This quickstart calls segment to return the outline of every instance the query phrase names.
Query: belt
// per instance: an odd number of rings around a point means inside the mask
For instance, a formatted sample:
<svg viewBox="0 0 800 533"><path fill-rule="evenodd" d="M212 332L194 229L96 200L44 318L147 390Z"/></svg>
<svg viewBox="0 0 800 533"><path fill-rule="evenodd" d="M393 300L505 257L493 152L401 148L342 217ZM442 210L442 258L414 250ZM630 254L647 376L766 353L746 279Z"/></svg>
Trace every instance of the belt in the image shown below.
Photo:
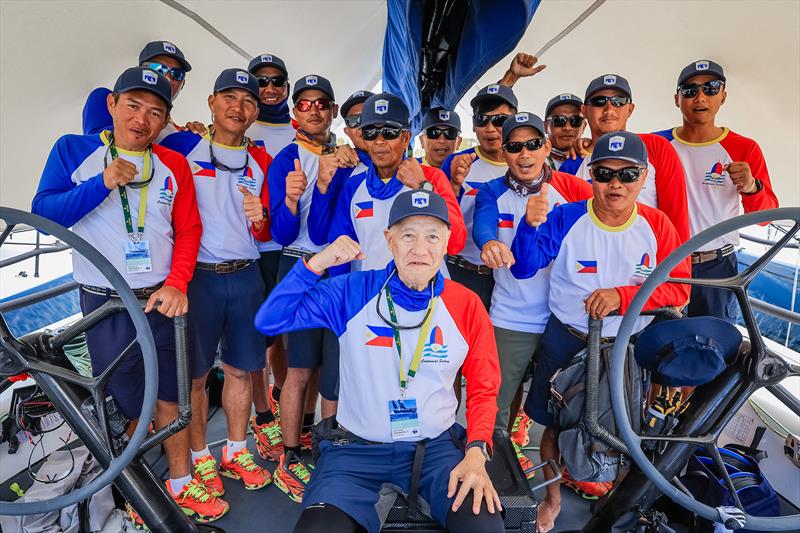
<svg viewBox="0 0 800 533"><path fill-rule="evenodd" d="M582 332L570 326L565 326L567 331L571 334L579 338L585 343L588 341L588 334ZM614 343L616 337L600 337L600 344L610 343Z"/></svg>
<svg viewBox="0 0 800 533"><path fill-rule="evenodd" d="M448 255L446 259L446 262L469 271L475 272L481 275L492 275L492 269L484 265L477 265L467 261L463 257Z"/></svg>
<svg viewBox="0 0 800 533"><path fill-rule="evenodd" d="M691 261L693 265L699 264L718 259L731 255L734 251L734 247L732 244L728 244L718 249L707 251L695 252L691 254Z"/></svg>
<svg viewBox="0 0 800 533"><path fill-rule="evenodd" d="M224 274L233 273L243 269L251 265L255 261L252 259L239 259L235 260L231 260L218 263L212 263L196 262L196 269L212 271L218 274Z"/></svg>
<svg viewBox="0 0 800 533"><path fill-rule="evenodd" d="M87 285L81 284L80 287L84 292L96 295L117 298L121 297L117 292L109 288ZM154 286L142 288L131 289L134 295L138 298L148 298L163 286L163 282Z"/></svg>
<svg viewBox="0 0 800 533"><path fill-rule="evenodd" d="M289 257L298 258L309 258L315 254L304 249L285 247L282 250L282 254Z"/></svg>

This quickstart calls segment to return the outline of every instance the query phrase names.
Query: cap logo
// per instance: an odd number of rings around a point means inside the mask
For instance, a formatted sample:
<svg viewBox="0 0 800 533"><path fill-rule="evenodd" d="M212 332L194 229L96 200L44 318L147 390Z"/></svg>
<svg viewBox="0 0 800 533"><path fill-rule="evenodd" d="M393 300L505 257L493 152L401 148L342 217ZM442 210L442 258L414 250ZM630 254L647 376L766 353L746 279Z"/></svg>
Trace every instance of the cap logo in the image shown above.
<svg viewBox="0 0 800 533"><path fill-rule="evenodd" d="M157 74L150 70L144 70L142 73L142 80L146 83L150 85L157 85Z"/></svg>
<svg viewBox="0 0 800 533"><path fill-rule="evenodd" d="M523 123L528 121L529 119L529 114L527 113L518 113L515 117L515 122L518 123Z"/></svg>
<svg viewBox="0 0 800 533"><path fill-rule="evenodd" d="M273 56L271 55L265 54L260 57L262 63L272 63L273 61Z"/></svg>
<svg viewBox="0 0 800 533"><path fill-rule="evenodd" d="M245 72L241 71L237 71L236 74L236 81L241 84L248 84L249 80L249 74Z"/></svg>
<svg viewBox="0 0 800 533"><path fill-rule="evenodd" d="M363 97L364 95L364 91L355 91L350 97L350 98Z"/></svg>
<svg viewBox="0 0 800 533"><path fill-rule="evenodd" d="M317 76L306 76L305 79L306 85L310 85L311 86L316 85L318 84L318 80Z"/></svg>
<svg viewBox="0 0 800 533"><path fill-rule="evenodd" d="M165 52L172 54L176 54L177 53L177 49L176 48L173 44L168 42L164 42L163 44L163 48Z"/></svg>
<svg viewBox="0 0 800 533"><path fill-rule="evenodd" d="M377 99L374 104L374 110L376 114L382 115L387 113L389 109L389 104L388 100L384 99Z"/></svg>
<svg viewBox="0 0 800 533"><path fill-rule="evenodd" d="M617 77L614 75L605 75L603 79L603 83L606 85L613 85L617 83Z"/></svg>
<svg viewBox="0 0 800 533"><path fill-rule="evenodd" d="M450 112L446 110L440 110L438 114L439 120L446 121L450 120Z"/></svg>
<svg viewBox="0 0 800 533"><path fill-rule="evenodd" d="M424 191L412 193L412 205L413 207L421 209L429 206L430 197L429 193Z"/></svg>
<svg viewBox="0 0 800 533"><path fill-rule="evenodd" d="M704 70L708 70L710 66L709 61L699 61L695 63L695 66L696 70L700 71Z"/></svg>
<svg viewBox="0 0 800 533"><path fill-rule="evenodd" d="M624 146L625 140L624 136L614 136L609 139L609 150L613 152L618 152L622 150Z"/></svg>
<svg viewBox="0 0 800 533"><path fill-rule="evenodd" d="M572 95L567 93L565 94L563 94L559 95L559 100L568 100L572 99Z"/></svg>
<svg viewBox="0 0 800 533"><path fill-rule="evenodd" d="M499 92L499 85L495 84L487 87L486 92L488 94L495 94Z"/></svg>

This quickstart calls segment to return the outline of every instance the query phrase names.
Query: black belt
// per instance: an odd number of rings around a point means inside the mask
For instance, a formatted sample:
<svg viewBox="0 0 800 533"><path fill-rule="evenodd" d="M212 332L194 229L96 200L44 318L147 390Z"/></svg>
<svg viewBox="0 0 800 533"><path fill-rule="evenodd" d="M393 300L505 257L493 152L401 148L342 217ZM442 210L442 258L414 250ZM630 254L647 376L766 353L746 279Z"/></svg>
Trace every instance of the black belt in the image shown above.
<svg viewBox="0 0 800 533"><path fill-rule="evenodd" d="M732 244L728 244L718 249L707 251L695 252L691 254L691 261L693 265L707 262L719 259L731 255L734 251L734 247Z"/></svg>
<svg viewBox="0 0 800 533"><path fill-rule="evenodd" d="M118 298L121 296L115 291L108 288L81 284L80 287L85 292L96 295ZM161 283L154 286L142 288L131 289L134 295L138 298L148 298L162 287L164 283Z"/></svg>
<svg viewBox="0 0 800 533"><path fill-rule="evenodd" d="M577 329L570 326L563 325L569 333L580 339L586 344L588 340L588 334L584 333ZM615 343L615 337L600 337L600 344L611 343Z"/></svg>
<svg viewBox="0 0 800 533"><path fill-rule="evenodd" d="M492 275L492 269L484 265L477 265L470 262L459 256L447 255L446 262L469 271L475 272L481 275Z"/></svg>
<svg viewBox="0 0 800 533"><path fill-rule="evenodd" d="M243 269L251 265L255 261L252 259L240 259L236 260L231 260L218 263L212 263L196 262L196 269L212 271L218 274L224 274L233 273Z"/></svg>

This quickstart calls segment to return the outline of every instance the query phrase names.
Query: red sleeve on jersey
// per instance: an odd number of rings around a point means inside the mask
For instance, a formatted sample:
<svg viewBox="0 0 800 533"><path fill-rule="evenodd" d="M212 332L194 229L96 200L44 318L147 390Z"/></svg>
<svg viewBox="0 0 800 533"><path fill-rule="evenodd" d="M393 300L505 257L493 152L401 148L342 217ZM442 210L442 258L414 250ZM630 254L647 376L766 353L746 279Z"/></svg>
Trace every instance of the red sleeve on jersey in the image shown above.
<svg viewBox="0 0 800 533"><path fill-rule="evenodd" d="M260 194L261 203L268 214L269 206L269 192L267 174L272 158L263 147L249 147L248 151L257 163L262 172L264 177ZM258 241L265 242L271 240L270 225L269 216L257 231L254 224L250 225L251 232Z"/></svg>
<svg viewBox="0 0 800 533"><path fill-rule="evenodd" d="M501 380L499 362L493 328L488 315L479 298L475 293L456 283L446 279L441 297L461 334L468 344L468 352L461 371L466 380L466 399L467 441L482 440L491 445L497 410L497 397Z"/></svg>
<svg viewBox="0 0 800 533"><path fill-rule="evenodd" d="M765 159L759 145L753 140L730 131L727 136L720 143L735 162L747 162L750 168L752 176L762 182L762 190L754 194L740 194L743 208L746 213L779 207L779 201L773 191Z"/></svg>
<svg viewBox="0 0 800 533"><path fill-rule="evenodd" d="M658 202L658 209L664 212L673 224L682 243L690 238L690 228L689 223L685 173L677 153L668 140L658 135L652 134L639 134L647 148L649 161L653 164L656 174L656 191Z"/></svg>
<svg viewBox="0 0 800 533"><path fill-rule="evenodd" d="M590 183L573 175L557 171L552 171L551 183L560 194L565 198L567 202L575 202L590 199L593 195L593 191Z"/></svg>
<svg viewBox="0 0 800 533"><path fill-rule="evenodd" d="M667 216L659 210L638 203L639 215L643 217L649 224L656 238L657 244L656 265L661 264L670 253L682 243L673 224ZM675 307L682 307L689 301L690 285L675 283L663 283L651 295L642 310L649 310L668 306ZM641 286L622 286L616 287L621 299L619 313L624 314L627 310L633 298ZM676 278L691 278L691 265L690 260L688 256L671 271L670 276Z"/></svg>
<svg viewBox="0 0 800 533"><path fill-rule="evenodd" d="M450 223L451 236L448 243L447 252L451 255L457 255L463 248L466 241L466 228L464 222L462 213L449 181L445 175L440 169L421 164L426 179L432 183L435 192L443 196L446 202L448 209L448 216Z"/></svg>
<svg viewBox="0 0 800 533"><path fill-rule="evenodd" d="M172 211L172 222L174 234L174 242L172 260L170 271L163 285L175 287L185 294L189 283L192 278L199 250L202 231L202 225L195 193L193 177L187 161L182 155L154 144L153 150L162 162L171 169L177 183L178 189L174 201Z"/></svg>

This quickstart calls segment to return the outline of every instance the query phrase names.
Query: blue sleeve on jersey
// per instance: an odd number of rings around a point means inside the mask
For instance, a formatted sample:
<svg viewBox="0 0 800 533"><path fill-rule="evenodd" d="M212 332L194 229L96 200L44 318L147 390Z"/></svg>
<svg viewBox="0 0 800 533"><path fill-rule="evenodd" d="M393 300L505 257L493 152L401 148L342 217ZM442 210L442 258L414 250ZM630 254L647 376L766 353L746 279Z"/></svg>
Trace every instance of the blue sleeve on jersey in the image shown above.
<svg viewBox="0 0 800 533"><path fill-rule="evenodd" d="M92 139L75 135L68 135L60 138L50 152L35 196L32 202L31 211L35 214L45 217L66 227L71 227L104 201L111 191L104 186L102 172L79 185L74 182L71 177L74 171L100 144L90 142Z"/></svg>
<svg viewBox="0 0 800 533"><path fill-rule="evenodd" d="M449 181L451 178L451 173L450 175L451 169L452 161L456 153L453 153L446 158L443 162L440 168L444 173Z"/></svg>
<svg viewBox="0 0 800 533"><path fill-rule="evenodd" d="M673 130L674 129L670 128L665 130L653 132L653 134L658 135L665 138L666 139L671 143L674 139Z"/></svg>
<svg viewBox="0 0 800 533"><path fill-rule="evenodd" d="M337 202L343 187L353 170L354 169L345 167L337 170L333 177L326 194L322 194L315 185L308 217L309 238L317 245L326 245L329 241L329 230L332 224L335 220L334 216L334 212L337 208Z"/></svg>
<svg viewBox="0 0 800 533"><path fill-rule="evenodd" d="M537 228L530 226L524 218L520 222L511 249L515 262L510 269L513 276L518 279L525 279L533 277L539 270L546 267L557 257L565 235L578 219L586 213L587 205L586 201L559 205L548 213L546 222Z"/></svg>
<svg viewBox="0 0 800 533"><path fill-rule="evenodd" d="M189 155L202 138L201 136L190 131L178 131L166 136L159 144L164 147L177 152L181 154L185 157ZM191 168L192 161L190 161L189 163Z"/></svg>
<svg viewBox="0 0 800 533"><path fill-rule="evenodd" d="M352 222L351 211L351 206L353 197L360 185L366 178L367 172L362 173L347 180L337 200L335 210L331 221L327 239L332 242L342 235L347 235L355 241L360 242ZM351 262L328 269L330 277L339 276L351 272Z"/></svg>
<svg viewBox="0 0 800 533"><path fill-rule="evenodd" d="M577 157L575 160L568 158L563 162L559 168L559 171L574 175L576 174L580 167L583 162L584 158L582 157Z"/></svg>
<svg viewBox="0 0 800 533"><path fill-rule="evenodd" d="M289 246L298 238L300 227L300 211L298 202L298 212L295 216L285 204L286 194L285 184L288 173L294 169L294 159L298 158L298 149L296 144L290 144L281 150L272 162L268 171L268 183L270 198L271 231L273 240L284 246Z"/></svg>
<svg viewBox="0 0 800 533"><path fill-rule="evenodd" d="M479 250L482 250L484 245L491 240L497 240L497 231L499 214L499 210L497 206L497 201L506 189L503 178L499 178L488 182L478 189L473 217L473 230L472 237Z"/></svg>
<svg viewBox="0 0 800 533"><path fill-rule="evenodd" d="M110 130L113 126L113 121L107 106L107 97L112 91L104 87L100 87L93 90L88 96L83 108L82 115L82 129L84 135L91 135L98 134L106 129Z"/></svg>

